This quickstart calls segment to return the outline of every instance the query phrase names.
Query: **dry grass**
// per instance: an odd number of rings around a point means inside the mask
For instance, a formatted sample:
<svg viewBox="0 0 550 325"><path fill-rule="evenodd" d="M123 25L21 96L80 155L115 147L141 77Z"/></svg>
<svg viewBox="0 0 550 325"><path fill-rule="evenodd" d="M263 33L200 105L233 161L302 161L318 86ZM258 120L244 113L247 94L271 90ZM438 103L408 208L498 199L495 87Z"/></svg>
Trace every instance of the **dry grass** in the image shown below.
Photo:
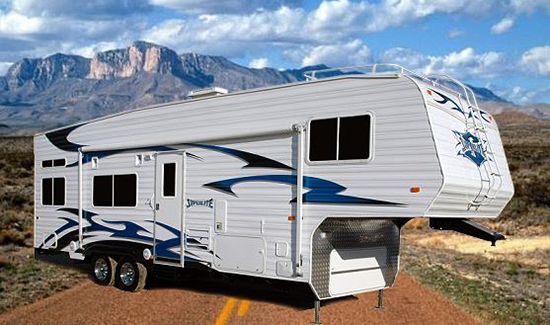
<svg viewBox="0 0 550 325"><path fill-rule="evenodd" d="M32 243L33 215L33 167L34 163L33 159L32 138L0 138L0 145L0 245L11 244L22 246L30 246Z"/></svg>
<svg viewBox="0 0 550 325"><path fill-rule="evenodd" d="M495 116L500 126L500 130L515 188L515 193L514 197L498 219L490 223L500 231L509 235L541 235L550 233L550 120L538 120L517 112L510 112Z"/></svg>
<svg viewBox="0 0 550 325"><path fill-rule="evenodd" d="M456 234L448 233L433 232L429 234L414 234L406 235L411 244L424 247L435 247L456 252L462 254L472 254L492 260L504 260L516 262L533 268L534 270L542 275L550 275L550 236L542 236L522 237L510 236L504 241L499 241L496 247L492 247L486 242L469 237Z"/></svg>

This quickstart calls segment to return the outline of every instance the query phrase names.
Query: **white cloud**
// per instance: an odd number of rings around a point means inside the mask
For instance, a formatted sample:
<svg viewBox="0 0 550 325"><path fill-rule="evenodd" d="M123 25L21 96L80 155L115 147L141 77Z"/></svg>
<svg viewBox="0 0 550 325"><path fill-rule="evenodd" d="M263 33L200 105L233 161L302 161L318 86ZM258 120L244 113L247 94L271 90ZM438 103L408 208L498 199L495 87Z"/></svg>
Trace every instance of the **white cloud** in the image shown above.
<svg viewBox="0 0 550 325"><path fill-rule="evenodd" d="M538 89L526 89L520 86L516 86L509 89L504 90L500 90L494 91L497 95L513 102L521 105L537 103L546 102L550 101L550 86L543 87Z"/></svg>
<svg viewBox="0 0 550 325"><path fill-rule="evenodd" d="M540 9L550 14L550 1L546 0L511 0L510 5L513 10L519 13L532 13Z"/></svg>
<svg viewBox="0 0 550 325"><path fill-rule="evenodd" d="M194 14L205 14L228 13L239 13L252 12L260 10L268 10L277 9L282 6L287 6L292 7L301 5L303 1L299 0L220 0L216 1L194 0L151 0L151 4L177 10L185 13Z"/></svg>
<svg viewBox="0 0 550 325"><path fill-rule="evenodd" d="M0 11L0 35L5 35L14 37L27 34L36 33L43 31L46 26L46 22L43 18L35 17L29 17L14 11L4 12L6 13Z"/></svg>
<svg viewBox="0 0 550 325"><path fill-rule="evenodd" d="M181 19L173 19L162 21L143 32L140 38L175 48L180 51L202 51L207 50L211 53L220 54L243 52L252 50L261 43L268 43L272 46L306 45L315 46L328 45L364 37L365 33L377 32L391 27L398 26L439 13L476 15L489 12L500 3L496 0L436 0L432 1L418 0L384 0L379 3L369 1L331 0L324 0L316 8L309 12L297 7L287 6L285 4L298 1L278 1L284 5L270 9L251 11L242 8L238 13L202 8L210 6L222 6L244 0L235 0L212 2L193 0L185 0L181 2L174 0L155 0L155 3L170 7L198 6L210 13ZM254 0L250 6L254 8L256 1Z"/></svg>
<svg viewBox="0 0 550 325"><path fill-rule="evenodd" d="M145 31L140 38L149 41L165 45L180 51L192 51L231 56L237 53L241 55L248 51L265 47L267 42L271 46L277 46L284 43L288 44L305 43L309 42L304 35L303 28L305 13L301 8L294 9L286 7L282 7L274 11L265 11L255 12L249 15L201 15L195 18L185 20L181 19L173 19L165 21Z"/></svg>
<svg viewBox="0 0 550 325"><path fill-rule="evenodd" d="M383 0L379 5L369 7L368 18L366 22L366 31L374 32L401 25L427 17L438 13L445 14L456 14L479 15L489 12L501 4L496 0L436 0L432 1L418 0L403 0L399 1L391 0Z"/></svg>
<svg viewBox="0 0 550 325"><path fill-rule="evenodd" d="M104 1L95 1L83 3L73 1L76 5L68 5L68 1L55 0L51 2L31 0L23 0L11 3L0 11L0 61L12 61L27 57L41 57L57 52L83 54L92 51L94 46L99 50L105 49L107 43L127 44L139 37L136 32L145 29L146 23L138 15L115 14L116 10L126 13L127 3L121 1L114 4L108 4ZM92 15L96 9L98 14L92 18L80 16L84 13L77 13L79 8L88 15ZM53 9L67 3L67 7L53 14ZM133 28L125 28L129 25ZM47 12L44 8L49 8ZM51 8L47 7L52 4ZM138 10L134 8L130 10Z"/></svg>
<svg viewBox="0 0 550 325"><path fill-rule="evenodd" d="M490 31L494 34L501 34L506 32L510 30L513 26L516 20L512 17L505 17L497 23L492 26Z"/></svg>
<svg viewBox="0 0 550 325"><path fill-rule="evenodd" d="M541 76L550 76L550 45L546 46L536 47L532 48L527 51L523 53L519 63L520 67L529 72L531 72Z"/></svg>
<svg viewBox="0 0 550 325"><path fill-rule="evenodd" d="M368 63L370 58L370 50L362 41L357 39L346 43L339 43L328 45L322 45L311 48L309 52L302 58L302 66L307 66L319 64L325 64L332 67L352 65L363 65Z"/></svg>
<svg viewBox="0 0 550 325"><path fill-rule="evenodd" d="M257 69L261 69L269 66L269 60L266 58L261 57L263 58L258 58L251 60L248 66L251 68Z"/></svg>
<svg viewBox="0 0 550 325"><path fill-rule="evenodd" d="M426 55L409 49L401 48L395 48L385 51L382 56L382 60L387 63L395 63L399 64L423 74L448 74L454 77L466 79L471 78L492 78L502 74L507 71L508 67L504 54L497 52L486 52L478 54L473 48L468 47L460 51L450 53L440 56Z"/></svg>
<svg viewBox="0 0 550 325"><path fill-rule="evenodd" d="M87 46L72 49L70 53L74 54L89 58L93 57L95 53L100 52L121 48L128 45L124 43L120 42L101 42Z"/></svg>
<svg viewBox="0 0 550 325"><path fill-rule="evenodd" d="M459 29L451 29L447 34L448 37L451 38L456 38L461 36L464 35L464 31Z"/></svg>
<svg viewBox="0 0 550 325"><path fill-rule="evenodd" d="M10 62L0 62L0 76L4 76L9 68L14 63Z"/></svg>
<svg viewBox="0 0 550 325"><path fill-rule="evenodd" d="M143 13L151 11L152 7L147 0L118 1L92 0L81 1L69 0L11 0L11 8L15 11L27 16L44 17L71 17L88 18L92 17L97 18L106 18L120 16L125 16L138 13Z"/></svg>

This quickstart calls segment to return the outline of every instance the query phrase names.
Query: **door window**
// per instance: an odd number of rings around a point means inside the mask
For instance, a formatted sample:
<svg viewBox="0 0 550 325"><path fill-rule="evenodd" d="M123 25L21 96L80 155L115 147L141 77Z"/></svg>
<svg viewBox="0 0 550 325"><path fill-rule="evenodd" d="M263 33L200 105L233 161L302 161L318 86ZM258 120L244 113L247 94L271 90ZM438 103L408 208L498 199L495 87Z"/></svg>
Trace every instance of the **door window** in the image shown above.
<svg viewBox="0 0 550 325"><path fill-rule="evenodd" d="M175 197L176 195L176 163L164 163L163 166L163 197Z"/></svg>

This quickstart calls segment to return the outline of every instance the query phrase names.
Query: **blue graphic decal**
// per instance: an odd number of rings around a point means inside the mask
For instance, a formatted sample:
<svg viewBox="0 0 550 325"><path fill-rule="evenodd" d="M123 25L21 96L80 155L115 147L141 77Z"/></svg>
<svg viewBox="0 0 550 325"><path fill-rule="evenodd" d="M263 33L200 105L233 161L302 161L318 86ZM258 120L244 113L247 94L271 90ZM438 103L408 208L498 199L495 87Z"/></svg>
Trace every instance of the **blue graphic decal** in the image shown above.
<svg viewBox="0 0 550 325"><path fill-rule="evenodd" d="M86 123L76 125L72 126L59 130L46 133L45 135L50 142L55 146L61 150L73 152L77 152L79 148L83 147L83 145L78 144L70 142L67 138L72 131L86 124Z"/></svg>
<svg viewBox="0 0 550 325"><path fill-rule="evenodd" d="M460 146L459 150L457 155L461 155L469 159L473 162L479 167L487 160L484 154L484 150L483 145L480 139L468 131L464 133L452 130L455 136L459 142L458 142L457 146Z"/></svg>
<svg viewBox="0 0 550 325"><path fill-rule="evenodd" d="M492 123L492 121L490 119L490 117L487 112L480 110L479 109L479 114L484 121L488 123ZM473 110L470 110L469 115L468 113L468 118L477 119L479 120L479 116L478 118L473 112Z"/></svg>
<svg viewBox="0 0 550 325"><path fill-rule="evenodd" d="M248 152L221 146L209 145L202 144L184 143L185 145L216 151L238 158L248 163L242 168L269 168L278 169L295 170L292 167L269 158Z"/></svg>
<svg viewBox="0 0 550 325"><path fill-rule="evenodd" d="M101 231L111 233L108 237L120 239L125 239L138 240L149 244L153 244L153 237L150 231L133 222L127 221L110 221L102 220L104 223L115 226L115 227L110 227L102 225L95 221L93 217L98 216L94 212L83 210L83 218L91 224L83 228L86 232L85 238L92 237L91 232ZM156 224L164 228L176 237L166 240L156 240L156 254L162 257L179 260L180 255L170 250L181 246L181 231L163 223L157 222ZM67 222L67 223L55 231L55 234L59 234L68 229L78 226L78 222L73 219L64 217L59 217ZM185 251L185 255L188 255L192 257L185 256L185 260L196 261L201 261L199 257L191 252ZM78 216L78 209L74 208L61 208L57 210L67 212ZM45 242L53 238L53 234L47 238ZM116 229L117 226L122 226L124 229ZM57 241L63 242L65 236ZM155 223L151 219L146 222ZM140 232L146 233L143 236Z"/></svg>
<svg viewBox="0 0 550 325"><path fill-rule="evenodd" d="M365 198L343 195L339 193L347 189L336 183L326 180L314 177L304 176L304 187L311 190L303 195L303 203L310 203L335 204L356 204L389 205L403 205L402 203L398 203L378 200L369 198ZM237 196L232 188L235 184L246 182L269 182L286 184L291 185L297 185L297 175L259 175L257 176L252 176L228 179L206 184L204 186L232 195ZM290 202L295 202L295 198Z"/></svg>
<svg viewBox="0 0 550 325"><path fill-rule="evenodd" d="M235 157L244 161L247 163L243 168L268 168L279 169L294 170L294 168L269 158L248 152L230 148L212 145L197 144L189 143L175 144L174 146L183 145L206 149L223 153ZM170 146L151 146L149 147L144 147L128 149L121 149L104 151L90 152L86 153L83 158L83 164L91 162L91 157L97 157L100 159L120 153L137 150L156 151L161 152L175 150L178 148ZM204 160L200 157L191 153L186 153L190 157L199 160ZM73 167L78 166L78 161L69 164L65 167Z"/></svg>
<svg viewBox="0 0 550 325"><path fill-rule="evenodd" d="M238 158L248 163L242 168L268 168L294 170L292 167L272 159L245 151L220 146L212 145L185 143L175 144L173 146L184 145L216 151ZM46 133L46 136L51 143L58 148L65 151L76 152L85 145L73 143L67 140L70 133L81 126L87 123L83 123L59 130ZM152 146L146 147L91 152L85 155L83 159L84 164L90 162L92 156L102 158L126 151L137 150L164 151L174 150L176 148L169 146ZM65 167L73 167L78 166L78 161L69 164ZM200 157L190 154L191 157L201 159Z"/></svg>
<svg viewBox="0 0 550 325"><path fill-rule="evenodd" d="M59 217L59 219L63 219L66 223L51 234L44 240L40 247L43 247L44 244L54 238L55 235L59 235L64 232L64 231L72 228L77 226L78 222L70 218L64 217Z"/></svg>
<svg viewBox="0 0 550 325"><path fill-rule="evenodd" d="M156 255L161 257L173 259L179 259L180 255L173 252L171 249L177 247L181 246L181 232L178 230L168 225L164 224L160 222L155 223L164 228L174 235L175 237L167 240L161 241L156 241L155 249ZM154 221L149 221L152 222Z"/></svg>
<svg viewBox="0 0 550 325"><path fill-rule="evenodd" d="M434 101L443 105L447 103L447 102L451 102L454 106L452 108L453 110L457 110L458 111L464 115L465 114L461 107L454 101L450 98L443 94L435 90L431 89L429 90L439 95L442 99L440 100L438 100L434 98Z"/></svg>

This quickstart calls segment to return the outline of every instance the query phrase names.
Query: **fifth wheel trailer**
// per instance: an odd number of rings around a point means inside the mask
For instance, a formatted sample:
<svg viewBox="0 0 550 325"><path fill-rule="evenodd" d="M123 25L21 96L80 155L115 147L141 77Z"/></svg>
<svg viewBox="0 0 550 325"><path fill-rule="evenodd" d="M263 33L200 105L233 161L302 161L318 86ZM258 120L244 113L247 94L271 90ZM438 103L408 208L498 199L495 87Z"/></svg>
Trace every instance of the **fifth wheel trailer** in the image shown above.
<svg viewBox="0 0 550 325"><path fill-rule="evenodd" d="M350 74L341 69L310 72L308 81L200 98L136 109L35 135L35 214L34 245L37 254L67 253L72 259L92 261L92 274L98 283L114 284L125 290L138 290L157 265L185 268L200 265L219 272L307 283L318 301L391 287L399 270L400 228L412 218L429 218L432 228L454 230L493 242L504 237L471 222L470 218L496 218L513 195L513 186L497 125L491 115L478 107L473 92L457 80L419 76L394 64L352 68Z"/></svg>

